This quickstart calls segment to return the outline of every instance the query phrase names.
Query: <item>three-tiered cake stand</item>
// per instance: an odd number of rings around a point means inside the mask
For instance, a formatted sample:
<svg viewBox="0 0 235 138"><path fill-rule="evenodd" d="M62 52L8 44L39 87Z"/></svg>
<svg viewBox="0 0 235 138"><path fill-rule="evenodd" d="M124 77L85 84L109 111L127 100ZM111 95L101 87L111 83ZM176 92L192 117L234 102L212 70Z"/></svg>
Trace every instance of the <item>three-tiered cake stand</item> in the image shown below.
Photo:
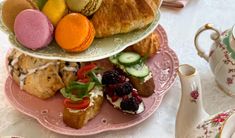
<svg viewBox="0 0 235 138"><path fill-rule="evenodd" d="M125 34L116 35L101 39L95 39L89 49L81 53L69 53L64 51L53 42L46 48L35 51L25 48L16 41L14 34L8 31L0 20L0 29L6 34L0 37L3 39L9 40L8 45L26 54L34 57L55 60L61 60L73 62L84 62L100 60L116 54L120 52L129 46L134 44L142 40L154 31L158 34L160 43L160 48L156 55L149 59L147 63L153 74L155 85L155 93L151 96L147 98L143 98L146 107L144 112L139 115L127 115L115 109L105 101L99 114L87 124L87 125L80 129L74 129L66 126L63 122L62 111L63 113L63 97L59 94L47 100L42 100L30 95L27 93L22 91L16 83L9 76L7 79L5 85L5 94L9 102L18 110L24 114L36 119L41 124L48 129L61 134L77 136L91 135L106 131L124 129L133 126L142 122L153 114L154 112L159 106L166 92L172 85L176 77L178 65L179 65L177 57L173 50L168 47L168 42L166 33L160 24L159 26L160 12L158 11L153 22L144 29L138 30Z"/></svg>

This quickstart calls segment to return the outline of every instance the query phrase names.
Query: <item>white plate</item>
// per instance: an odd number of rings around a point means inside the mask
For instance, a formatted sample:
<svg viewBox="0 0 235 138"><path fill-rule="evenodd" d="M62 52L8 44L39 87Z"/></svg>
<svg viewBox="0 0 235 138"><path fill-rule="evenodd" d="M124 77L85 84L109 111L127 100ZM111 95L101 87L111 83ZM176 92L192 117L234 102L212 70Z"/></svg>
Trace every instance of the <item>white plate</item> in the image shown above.
<svg viewBox="0 0 235 138"><path fill-rule="evenodd" d="M47 47L40 50L33 51L24 47L20 44L17 41L13 33L7 30L2 21L2 18L0 20L0 28L5 34L0 36L2 40L3 39L9 39L9 46L11 46L15 48L24 53L34 57L48 59L55 59L74 62L81 62L92 61L102 59L108 57L109 57L120 52L129 46L134 44L140 41L150 34L151 33L152 33L157 26L160 18L160 11L158 11L153 22L150 25L143 29L130 32L130 33L115 35L108 37L100 39L95 39L89 49L81 53L70 53L66 52L62 49L54 42L53 42ZM0 5L0 17L2 17L1 12L2 10L2 2Z"/></svg>

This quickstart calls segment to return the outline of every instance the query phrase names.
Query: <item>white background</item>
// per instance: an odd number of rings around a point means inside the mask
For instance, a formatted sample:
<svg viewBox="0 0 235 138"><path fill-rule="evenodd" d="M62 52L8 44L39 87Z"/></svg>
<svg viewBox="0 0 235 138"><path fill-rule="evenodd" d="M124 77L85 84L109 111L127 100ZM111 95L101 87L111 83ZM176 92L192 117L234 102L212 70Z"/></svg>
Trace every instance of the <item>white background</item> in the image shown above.
<svg viewBox="0 0 235 138"><path fill-rule="evenodd" d="M197 56L197 53L194 47L193 40L196 30L206 23L214 23L221 31L232 27L235 23L235 0L190 0L189 4L183 10L176 10L161 8L162 15L160 23L165 29L168 35L169 45L177 54L181 64L186 63L195 66L198 70L202 80L204 106L207 112L211 114L234 107L235 107L235 98L228 97L219 90L216 85L208 64L204 60ZM175 119L181 93L179 79L177 78L175 83L164 98L162 103L157 111L152 116L142 123L134 127L127 129L118 131L106 132L90 137L95 138L107 138L111 137L114 138L145 138L149 137L156 138L174 138L175 128ZM44 128L33 119L18 112L9 104L3 94L5 80L7 76L5 70L4 61L6 52L8 45L6 40L0 39L0 114L0 136L10 136L8 135L22 136L26 138L44 138L48 137L53 138L66 138L66 136L56 134ZM209 33L205 33L201 38L201 44L208 50L212 42L209 39Z"/></svg>

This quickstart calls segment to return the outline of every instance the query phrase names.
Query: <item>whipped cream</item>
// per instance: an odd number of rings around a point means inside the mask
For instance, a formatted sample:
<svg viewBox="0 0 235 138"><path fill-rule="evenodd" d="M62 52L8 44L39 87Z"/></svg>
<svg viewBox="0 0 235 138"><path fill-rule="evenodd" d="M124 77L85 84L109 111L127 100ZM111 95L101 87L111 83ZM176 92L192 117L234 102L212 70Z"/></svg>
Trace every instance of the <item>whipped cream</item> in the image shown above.
<svg viewBox="0 0 235 138"><path fill-rule="evenodd" d="M10 62L11 66L14 66L17 62L18 64L19 58L20 56L24 54L22 53L17 52L14 58L11 62L11 64Z"/></svg>
<svg viewBox="0 0 235 138"><path fill-rule="evenodd" d="M152 77L152 72L149 72L148 76L144 77L143 80L144 83L151 79L153 76Z"/></svg>
<svg viewBox="0 0 235 138"><path fill-rule="evenodd" d="M18 63L19 59L20 56L24 54L23 53L17 52L14 57L14 58L10 63L8 66L9 73L10 72L11 72L13 68L14 65Z"/></svg>
<svg viewBox="0 0 235 138"><path fill-rule="evenodd" d="M65 66L61 69L63 70L71 72L77 72L78 69L75 67L71 67Z"/></svg>
<svg viewBox="0 0 235 138"><path fill-rule="evenodd" d="M115 108L119 109L126 113L133 114L137 114L142 113L145 109L145 107L143 101L139 104L139 106L138 110L134 112L135 111L122 110L121 107L122 98L120 96L114 103L111 98L111 97L107 95L107 97L106 95L107 99L114 107ZM131 97L131 93L127 96L130 98Z"/></svg>

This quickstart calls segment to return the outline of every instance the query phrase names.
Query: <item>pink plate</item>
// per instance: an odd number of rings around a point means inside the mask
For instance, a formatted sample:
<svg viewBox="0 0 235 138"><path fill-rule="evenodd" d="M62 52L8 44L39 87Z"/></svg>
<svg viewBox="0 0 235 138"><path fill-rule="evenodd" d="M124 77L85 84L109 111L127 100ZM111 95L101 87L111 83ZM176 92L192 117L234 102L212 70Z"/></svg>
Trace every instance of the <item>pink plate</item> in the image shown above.
<svg viewBox="0 0 235 138"><path fill-rule="evenodd" d="M124 129L138 124L142 122L153 114L155 110L159 107L163 97L167 91L172 85L176 77L179 63L176 55L168 46L168 42L166 34L163 28L159 25L156 30L160 37L161 43L161 47L159 51L153 58L148 60L148 64L151 69L152 70L156 87L155 92L153 95L147 98L143 98L146 108L144 112L138 115L131 115L125 114L115 109L109 104L106 101L104 102L100 113L86 125L80 129L75 129L68 127L64 124L62 119L63 103L63 97L59 93L51 99L45 100L41 100L24 92L20 90L19 86L9 77L6 81L5 88L5 92L6 96L11 104L18 110L23 113L38 120L39 123L50 130L60 134L76 136L81 136L97 134L105 131L116 130Z"/></svg>

